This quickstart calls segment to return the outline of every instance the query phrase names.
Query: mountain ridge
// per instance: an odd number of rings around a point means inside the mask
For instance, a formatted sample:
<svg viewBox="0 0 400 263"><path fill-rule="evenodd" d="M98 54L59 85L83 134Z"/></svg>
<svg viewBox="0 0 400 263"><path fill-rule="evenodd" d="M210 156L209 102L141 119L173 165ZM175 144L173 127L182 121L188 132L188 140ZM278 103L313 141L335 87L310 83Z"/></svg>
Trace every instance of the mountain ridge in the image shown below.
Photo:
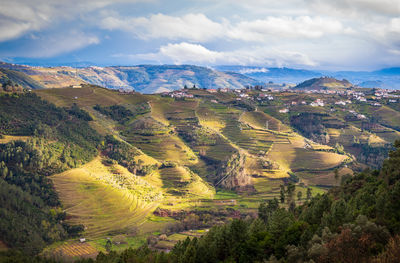
<svg viewBox="0 0 400 263"><path fill-rule="evenodd" d="M238 89L242 88L248 85L252 86L262 84L262 82L238 73L221 72L210 68L192 65L151 65L119 66L103 67L93 66L81 68L65 67L35 67L12 64L1 62L0 68L22 72L26 74L36 81L41 83L48 88L56 88L77 85L85 83L102 86L113 89L131 89L144 93L158 93L180 89L185 86L190 87L195 86L200 88L213 89L223 88Z"/></svg>

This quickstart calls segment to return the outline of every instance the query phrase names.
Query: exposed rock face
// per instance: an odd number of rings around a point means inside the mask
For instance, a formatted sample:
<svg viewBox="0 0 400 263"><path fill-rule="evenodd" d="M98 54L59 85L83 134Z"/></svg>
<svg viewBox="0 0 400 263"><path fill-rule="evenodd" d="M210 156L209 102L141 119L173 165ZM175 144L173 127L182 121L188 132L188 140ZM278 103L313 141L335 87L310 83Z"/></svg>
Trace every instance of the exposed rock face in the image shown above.
<svg viewBox="0 0 400 263"><path fill-rule="evenodd" d="M226 163L217 171L217 177L218 179L216 183L217 186L220 185L225 188L232 189L244 186L251 184L251 177L248 173L247 175L244 165L246 157L244 153L238 152L230 157Z"/></svg>

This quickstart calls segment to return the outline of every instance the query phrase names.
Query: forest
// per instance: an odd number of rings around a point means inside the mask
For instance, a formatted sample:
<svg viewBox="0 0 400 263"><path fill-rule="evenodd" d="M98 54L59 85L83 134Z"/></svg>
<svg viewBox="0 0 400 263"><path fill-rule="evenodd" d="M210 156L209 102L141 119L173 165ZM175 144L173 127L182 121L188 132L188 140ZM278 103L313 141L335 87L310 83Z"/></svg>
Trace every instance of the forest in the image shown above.
<svg viewBox="0 0 400 263"><path fill-rule="evenodd" d="M75 106L71 108L60 108L42 100L34 94L26 93L22 94L1 94L0 107L1 133L16 135L15 140L0 145L0 234L3 240L12 248L22 251L28 255L34 255L41 251L46 245L69 237L73 237L83 230L82 225L72 226L65 223L66 214L61 208L60 202L51 181L48 176L80 165L87 162L97 155L101 140L101 136L88 125L89 115ZM18 140L19 136L25 136L30 139L24 141Z"/></svg>

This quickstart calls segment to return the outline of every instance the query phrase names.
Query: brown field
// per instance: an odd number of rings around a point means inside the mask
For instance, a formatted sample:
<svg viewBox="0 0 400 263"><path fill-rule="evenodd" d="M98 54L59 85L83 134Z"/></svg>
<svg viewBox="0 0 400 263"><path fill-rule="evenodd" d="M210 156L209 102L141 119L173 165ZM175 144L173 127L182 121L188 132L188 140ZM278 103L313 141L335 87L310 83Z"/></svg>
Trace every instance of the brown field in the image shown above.
<svg viewBox="0 0 400 263"><path fill-rule="evenodd" d="M81 243L74 241L76 242L67 242L52 249L50 251L46 250L44 253L45 256L51 258L61 259L64 261L71 261L75 259L84 258L95 258L97 255L99 251L93 247L93 246L88 243Z"/></svg>

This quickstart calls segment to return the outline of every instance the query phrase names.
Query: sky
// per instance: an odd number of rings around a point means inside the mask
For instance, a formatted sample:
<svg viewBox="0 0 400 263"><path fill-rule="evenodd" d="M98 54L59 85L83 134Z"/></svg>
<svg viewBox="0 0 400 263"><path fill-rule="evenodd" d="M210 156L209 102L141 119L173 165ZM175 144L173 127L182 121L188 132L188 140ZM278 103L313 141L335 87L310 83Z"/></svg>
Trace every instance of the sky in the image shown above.
<svg viewBox="0 0 400 263"><path fill-rule="evenodd" d="M95 65L192 64L212 67L216 65L237 65L335 70L372 70L387 67L400 66L400 0L220 0L216 1L206 0L67 0L0 0L0 60L13 63L27 63L40 65L55 64L86 63Z"/></svg>

